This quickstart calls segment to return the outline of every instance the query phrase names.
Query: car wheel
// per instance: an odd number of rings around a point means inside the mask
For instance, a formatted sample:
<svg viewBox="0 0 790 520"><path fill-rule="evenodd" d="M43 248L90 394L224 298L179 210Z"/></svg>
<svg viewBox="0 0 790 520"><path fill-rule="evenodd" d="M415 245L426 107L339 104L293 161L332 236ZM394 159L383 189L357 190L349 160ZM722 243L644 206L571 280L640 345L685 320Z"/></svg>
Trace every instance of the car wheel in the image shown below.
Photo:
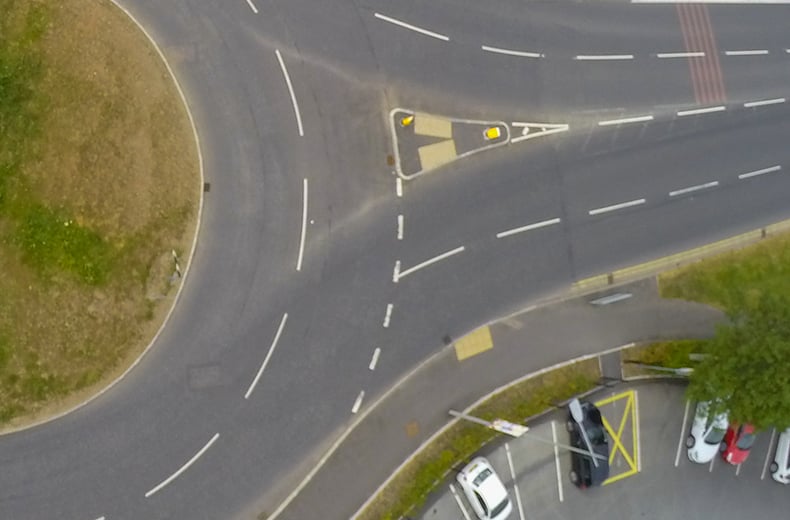
<svg viewBox="0 0 790 520"><path fill-rule="evenodd" d="M687 438L685 445L689 449L693 448L695 444L695 440L694 436L690 435Z"/></svg>
<svg viewBox="0 0 790 520"><path fill-rule="evenodd" d="M573 421L569 420L567 421L566 422L566 429L568 433L573 433L575 430L575 424Z"/></svg>
<svg viewBox="0 0 790 520"><path fill-rule="evenodd" d="M574 471L571 471L569 474L570 481L574 484L576 484L579 482L579 478L578 474Z"/></svg>
<svg viewBox="0 0 790 520"><path fill-rule="evenodd" d="M777 463L776 462L772 462L769 468L771 473L775 473L777 472L779 468Z"/></svg>

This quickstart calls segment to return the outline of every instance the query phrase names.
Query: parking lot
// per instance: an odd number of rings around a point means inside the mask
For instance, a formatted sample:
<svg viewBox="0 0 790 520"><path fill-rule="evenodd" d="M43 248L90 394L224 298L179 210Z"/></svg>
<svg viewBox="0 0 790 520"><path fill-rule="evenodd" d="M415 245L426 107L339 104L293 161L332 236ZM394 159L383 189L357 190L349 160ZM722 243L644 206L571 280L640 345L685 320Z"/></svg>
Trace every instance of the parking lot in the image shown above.
<svg viewBox="0 0 790 520"><path fill-rule="evenodd" d="M610 477L601 487L581 490L569 482L570 454L552 443L568 444L568 434L565 428L567 411L556 411L530 427L529 432L519 438L500 439L479 453L488 458L507 488L514 507L510 519L618 519L743 518L748 515L772 518L787 518L790 501L790 486L777 485L767 473L778 436L772 430L760 432L748 458L742 466L730 466L717 455L712 463L703 465L690 462L686 455L685 442L694 412L694 404L685 402L681 383L655 383L620 386L597 393L588 399L599 406L609 438L610 456ZM427 520L476 519L452 474L428 502L417 518Z"/></svg>

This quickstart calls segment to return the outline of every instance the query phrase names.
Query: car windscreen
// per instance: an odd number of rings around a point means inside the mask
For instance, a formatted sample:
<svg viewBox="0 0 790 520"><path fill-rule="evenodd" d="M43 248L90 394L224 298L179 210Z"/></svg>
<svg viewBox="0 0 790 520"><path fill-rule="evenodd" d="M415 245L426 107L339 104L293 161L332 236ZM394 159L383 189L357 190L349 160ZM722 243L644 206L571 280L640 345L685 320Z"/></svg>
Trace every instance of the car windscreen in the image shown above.
<svg viewBox="0 0 790 520"><path fill-rule="evenodd" d="M479 487L485 480L487 478L492 474L492 470L488 468L487 468L480 472L480 474L473 480L473 484L477 487Z"/></svg>
<svg viewBox="0 0 790 520"><path fill-rule="evenodd" d="M501 513L507 506L509 501L507 497L497 505L492 511L490 516L495 517Z"/></svg>
<svg viewBox="0 0 790 520"><path fill-rule="evenodd" d="M736 445L739 449L746 450L750 449L753 444L755 440L755 435L750 433L743 433L737 442Z"/></svg>
<svg viewBox="0 0 790 520"><path fill-rule="evenodd" d="M705 443L711 445L717 445L721 443L726 433L725 429L716 428L712 428L709 432L704 439Z"/></svg>

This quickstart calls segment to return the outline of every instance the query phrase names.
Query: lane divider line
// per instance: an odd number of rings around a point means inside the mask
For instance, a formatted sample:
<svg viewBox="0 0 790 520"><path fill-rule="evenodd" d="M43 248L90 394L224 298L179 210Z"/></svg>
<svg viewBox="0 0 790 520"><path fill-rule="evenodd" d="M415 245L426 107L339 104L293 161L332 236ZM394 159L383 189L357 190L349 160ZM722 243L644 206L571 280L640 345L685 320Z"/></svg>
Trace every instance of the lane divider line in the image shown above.
<svg viewBox="0 0 790 520"><path fill-rule="evenodd" d="M705 52L673 52L671 53L658 53L656 56L659 58L688 58L705 57Z"/></svg>
<svg viewBox="0 0 790 520"><path fill-rule="evenodd" d="M307 222L308 200L308 181L305 177L303 180L303 207L300 240L296 268L297 271L301 271L301 269L303 258Z"/></svg>
<svg viewBox="0 0 790 520"><path fill-rule="evenodd" d="M546 54L533 52L521 51L513 50L483 45L482 50L489 52L513 56L533 58L544 58Z"/></svg>
<svg viewBox="0 0 790 520"><path fill-rule="evenodd" d="M399 214L397 217L398 228L397 233L397 237L398 241L403 239L404 225L404 218L402 214Z"/></svg>
<svg viewBox="0 0 790 520"><path fill-rule="evenodd" d="M724 111L726 110L726 106L722 105L710 107L705 108L686 110L677 112L677 116L681 117L686 116L704 114L708 113Z"/></svg>
<svg viewBox="0 0 790 520"><path fill-rule="evenodd" d="M396 177L396 194L398 198L401 198L403 194L402 181L401 177L397 176L399 177Z"/></svg>
<svg viewBox="0 0 790 520"><path fill-rule="evenodd" d="M297 101L289 74L279 49L274 49L278 60L287 86L291 99L296 119L299 136L304 136L303 127L298 103Z"/></svg>
<svg viewBox="0 0 790 520"><path fill-rule="evenodd" d="M786 99L783 97L781 98L777 98L757 101L749 102L745 102L743 106L746 108L758 107L768 105L785 103Z"/></svg>
<svg viewBox="0 0 790 520"><path fill-rule="evenodd" d="M635 206L643 204L647 201L643 198L641 199L637 199L630 201L608 206L595 209L588 211L589 215L596 215L617 210Z"/></svg>
<svg viewBox="0 0 790 520"><path fill-rule="evenodd" d="M449 37L438 33L421 28L382 14L377 12L373 15L379 19L390 23L416 32L431 37L444 41L449 41Z"/></svg>
<svg viewBox="0 0 790 520"><path fill-rule="evenodd" d="M356 414L359 410L363 401L365 395L365 391L363 390L362 390L357 397L353 405L351 410L352 414Z"/></svg>
<svg viewBox="0 0 790 520"><path fill-rule="evenodd" d="M249 7L250 7L254 14L258 14L258 10L257 8L252 1L253 0L246 0L247 3Z"/></svg>
<svg viewBox="0 0 790 520"><path fill-rule="evenodd" d="M372 357L372 358L368 367L371 371L375 370L381 352L381 348L377 347L374 351Z"/></svg>
<svg viewBox="0 0 790 520"><path fill-rule="evenodd" d="M774 172L781 170L781 165L776 165L771 167L770 167L738 175L738 179L745 179L761 175Z"/></svg>
<svg viewBox="0 0 790 520"><path fill-rule="evenodd" d="M391 303L387 304L387 305L385 317L383 322L383 326L384 328L388 328L390 324L391 315L393 310L394 305Z"/></svg>
<svg viewBox="0 0 790 520"><path fill-rule="evenodd" d="M725 51L725 56L743 56L764 55L768 55L770 50L763 49L758 50L745 50Z"/></svg>
<svg viewBox="0 0 790 520"><path fill-rule="evenodd" d="M669 192L669 196L673 197L690 193L697 191L711 188L716 187L720 184L717 180L710 182L685 188L684 188Z"/></svg>
<svg viewBox="0 0 790 520"><path fill-rule="evenodd" d="M630 54L625 54L621 55L578 55L574 57L574 60L585 61L593 61L616 60L631 60L635 57Z"/></svg>
<svg viewBox="0 0 790 520"><path fill-rule="evenodd" d="M652 115L646 115L644 116L638 116L626 118L612 120L600 121L598 123L599 126L606 126L624 124L631 123L652 121L655 117Z"/></svg>
<svg viewBox="0 0 790 520"><path fill-rule="evenodd" d="M396 260L395 266L393 272L393 282L396 283L398 282L400 271L400 267L401 263L399 259L397 262Z"/></svg>
<svg viewBox="0 0 790 520"><path fill-rule="evenodd" d="M496 238L502 238L523 232L540 228L556 224L561 222L561 218L554 218L552 219L546 220L501 232L496 234Z"/></svg>
<svg viewBox="0 0 790 520"><path fill-rule="evenodd" d="M214 443L220 436L219 432L215 434L207 444L202 448L188 461L174 473L158 485L147 492L145 495L146 499L166 486L185 471L203 455Z"/></svg>
<svg viewBox="0 0 790 520"><path fill-rule="evenodd" d="M399 271L400 261L396 262L396 268L394 276L394 281L398 281L408 275L418 270L426 267L437 262L464 251L466 247L461 246L446 252L423 262L403 271Z"/></svg>
<svg viewBox="0 0 790 520"><path fill-rule="evenodd" d="M289 314L284 313L274 338L264 359L257 373L244 396L244 399L248 399L256 386L275 349L287 320Z"/></svg>

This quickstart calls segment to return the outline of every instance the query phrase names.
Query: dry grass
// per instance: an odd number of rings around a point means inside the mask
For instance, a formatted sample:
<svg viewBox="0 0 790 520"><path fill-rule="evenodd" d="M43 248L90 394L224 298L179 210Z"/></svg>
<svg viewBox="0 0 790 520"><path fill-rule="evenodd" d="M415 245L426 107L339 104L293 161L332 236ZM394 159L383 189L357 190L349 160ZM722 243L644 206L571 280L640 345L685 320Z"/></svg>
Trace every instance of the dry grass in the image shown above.
<svg viewBox="0 0 790 520"><path fill-rule="evenodd" d="M10 70L28 84L29 99L0 113L10 121L18 108L29 126L0 137L0 183L0 343L0 422L9 427L65 406L104 385L144 348L161 322L175 290L168 282L174 265L170 250L186 253L195 230L196 207L200 197L196 149L184 107L159 56L130 20L107 1L73 0L0 0L0 51L6 56L26 55L21 66Z"/></svg>

